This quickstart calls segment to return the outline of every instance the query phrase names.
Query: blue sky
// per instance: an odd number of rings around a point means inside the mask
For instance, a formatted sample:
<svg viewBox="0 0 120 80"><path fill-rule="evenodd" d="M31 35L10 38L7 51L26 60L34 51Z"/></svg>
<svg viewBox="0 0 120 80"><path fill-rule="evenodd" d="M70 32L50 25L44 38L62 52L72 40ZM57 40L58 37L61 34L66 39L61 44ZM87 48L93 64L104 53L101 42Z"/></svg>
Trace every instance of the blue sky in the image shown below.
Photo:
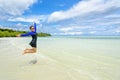
<svg viewBox="0 0 120 80"><path fill-rule="evenodd" d="M37 31L40 32L45 32L50 33L53 35L120 35L120 0L8 0L0 0L0 27L3 28L8 28L18 30L24 30L29 31L29 26L33 24L33 22L36 22L37 24Z"/></svg>

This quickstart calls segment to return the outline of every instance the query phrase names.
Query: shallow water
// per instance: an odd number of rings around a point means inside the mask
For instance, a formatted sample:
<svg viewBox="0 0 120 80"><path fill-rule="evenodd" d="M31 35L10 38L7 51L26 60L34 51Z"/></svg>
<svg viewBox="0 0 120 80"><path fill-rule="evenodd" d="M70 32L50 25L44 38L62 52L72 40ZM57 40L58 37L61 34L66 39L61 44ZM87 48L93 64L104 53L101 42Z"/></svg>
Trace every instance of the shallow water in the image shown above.
<svg viewBox="0 0 120 80"><path fill-rule="evenodd" d="M119 80L120 78L120 71L119 73L120 67L120 42L119 35L117 38L112 36L113 37L108 37L110 38L103 36L105 37L48 37L38 38L38 49L37 54L30 54L22 55L22 51L27 47L29 47L28 43L30 42L31 38L1 38L0 41L0 64L1 62L0 71L0 79L3 80ZM35 61L37 61L35 64L31 64Z"/></svg>

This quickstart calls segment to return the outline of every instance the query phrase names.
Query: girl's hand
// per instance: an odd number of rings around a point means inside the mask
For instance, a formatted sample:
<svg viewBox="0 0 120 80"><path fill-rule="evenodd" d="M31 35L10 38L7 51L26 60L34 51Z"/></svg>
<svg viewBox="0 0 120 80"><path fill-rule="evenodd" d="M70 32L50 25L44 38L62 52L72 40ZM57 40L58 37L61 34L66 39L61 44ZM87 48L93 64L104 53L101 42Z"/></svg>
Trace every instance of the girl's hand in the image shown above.
<svg viewBox="0 0 120 80"><path fill-rule="evenodd" d="M22 34L18 34L17 36L16 34L16 37L20 37L21 35Z"/></svg>

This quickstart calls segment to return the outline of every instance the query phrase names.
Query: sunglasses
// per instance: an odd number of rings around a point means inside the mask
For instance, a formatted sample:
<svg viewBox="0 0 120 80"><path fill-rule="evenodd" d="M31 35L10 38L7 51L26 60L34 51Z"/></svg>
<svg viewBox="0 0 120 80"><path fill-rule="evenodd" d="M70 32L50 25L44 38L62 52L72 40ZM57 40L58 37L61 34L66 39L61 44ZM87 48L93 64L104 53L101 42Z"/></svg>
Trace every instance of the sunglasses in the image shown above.
<svg viewBox="0 0 120 80"><path fill-rule="evenodd" d="M34 27L30 28L33 29L34 29Z"/></svg>

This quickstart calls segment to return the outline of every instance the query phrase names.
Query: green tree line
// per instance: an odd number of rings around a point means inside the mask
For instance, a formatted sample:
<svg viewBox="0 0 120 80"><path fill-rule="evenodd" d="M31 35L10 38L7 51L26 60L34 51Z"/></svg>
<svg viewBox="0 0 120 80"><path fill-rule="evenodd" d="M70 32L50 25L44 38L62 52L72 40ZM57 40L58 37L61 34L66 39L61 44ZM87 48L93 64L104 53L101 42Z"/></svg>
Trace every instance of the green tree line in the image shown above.
<svg viewBox="0 0 120 80"><path fill-rule="evenodd" d="M23 34L28 32L25 31L18 31L10 29L4 29L0 28L0 37L16 37L17 34ZM51 36L51 34L45 33L38 33L39 38L40 37Z"/></svg>

